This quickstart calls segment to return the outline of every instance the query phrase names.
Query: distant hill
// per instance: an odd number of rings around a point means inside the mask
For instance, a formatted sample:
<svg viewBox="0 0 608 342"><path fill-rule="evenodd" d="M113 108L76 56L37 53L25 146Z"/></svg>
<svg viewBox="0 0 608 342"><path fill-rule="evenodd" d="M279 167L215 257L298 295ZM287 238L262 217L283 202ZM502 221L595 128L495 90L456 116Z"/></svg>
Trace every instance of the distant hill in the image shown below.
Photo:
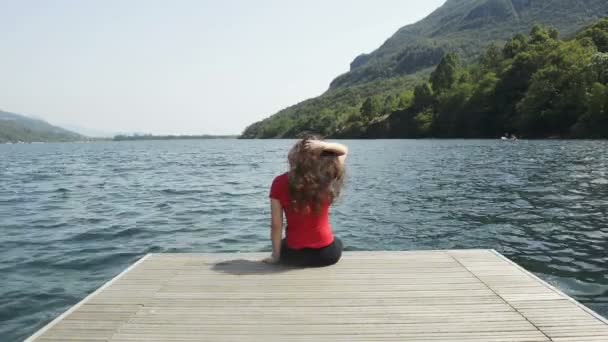
<svg viewBox="0 0 608 342"><path fill-rule="evenodd" d="M113 137L113 141L128 141L151 140L200 140L223 139L235 139L239 137L235 135L210 135L206 134L198 135L161 135L143 134L139 134L127 135L121 134Z"/></svg>
<svg viewBox="0 0 608 342"><path fill-rule="evenodd" d="M425 80L433 69L447 53L455 53L465 64L476 60L489 44L494 43L501 47L510 37L518 33L528 34L535 24L550 26L558 30L563 37L573 37L578 30L608 15L608 0L447 0L445 4L419 22L401 28L375 51L356 57L350 65L350 71L334 79L327 92L318 97L307 100L282 110L273 116L249 126L242 134L242 138L262 138L293 137L304 131L312 131L329 136L334 135L350 123L359 121L360 107L366 99L374 96L404 103L411 99L411 91L416 84ZM381 104L391 108L391 103Z"/></svg>
<svg viewBox="0 0 608 342"><path fill-rule="evenodd" d="M10 142L14 143L19 142L54 142L75 141L84 139L85 137L76 133L67 130L50 124L40 119L36 119L13 113L0 111L0 143L5 143Z"/></svg>
<svg viewBox="0 0 608 342"><path fill-rule="evenodd" d="M92 138L113 138L116 134L115 132L111 132L100 130L90 128L72 124L59 124L63 128L81 135Z"/></svg>

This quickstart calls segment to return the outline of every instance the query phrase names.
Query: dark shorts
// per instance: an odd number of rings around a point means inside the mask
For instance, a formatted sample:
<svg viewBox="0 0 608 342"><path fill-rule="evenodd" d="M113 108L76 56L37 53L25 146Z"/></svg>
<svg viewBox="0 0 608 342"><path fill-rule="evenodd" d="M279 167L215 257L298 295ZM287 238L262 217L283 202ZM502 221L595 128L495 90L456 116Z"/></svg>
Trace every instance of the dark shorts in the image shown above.
<svg viewBox="0 0 608 342"><path fill-rule="evenodd" d="M334 238L334 242L326 247L318 249L306 248L298 250L291 249L287 247L286 240L282 241L280 262L286 265L300 267L322 267L332 265L338 262L341 256L343 248L342 242L338 238Z"/></svg>

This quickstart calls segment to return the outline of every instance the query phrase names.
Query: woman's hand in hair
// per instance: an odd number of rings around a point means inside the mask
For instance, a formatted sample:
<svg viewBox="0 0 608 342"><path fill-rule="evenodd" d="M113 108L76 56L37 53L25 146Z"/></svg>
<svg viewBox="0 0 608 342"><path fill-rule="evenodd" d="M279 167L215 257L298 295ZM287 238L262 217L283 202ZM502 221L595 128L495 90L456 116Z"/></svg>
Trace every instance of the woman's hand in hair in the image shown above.
<svg viewBox="0 0 608 342"><path fill-rule="evenodd" d="M307 140L305 143L305 147L307 150L316 151L323 151L325 148L326 143L322 141L318 140Z"/></svg>

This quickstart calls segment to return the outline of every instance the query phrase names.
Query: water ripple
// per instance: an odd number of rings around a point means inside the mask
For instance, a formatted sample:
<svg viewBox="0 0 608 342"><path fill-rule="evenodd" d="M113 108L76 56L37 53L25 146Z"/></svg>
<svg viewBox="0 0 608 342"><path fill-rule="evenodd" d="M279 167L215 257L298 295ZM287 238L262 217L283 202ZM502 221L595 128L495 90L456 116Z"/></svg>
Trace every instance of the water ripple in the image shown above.
<svg viewBox="0 0 608 342"><path fill-rule="evenodd" d="M286 169L286 152L292 141L172 141L71 144L0 145L0 271L4 277L0 287L0 341L19 341L84 297L140 257L151 252L254 252L268 250L268 187L273 177ZM348 180L344 195L334 206L332 221L336 232L344 241L346 250L399 250L455 248L494 248L606 316L608 311L608 142L521 141L515 144L490 141L429 141L347 141L352 152L348 165Z"/></svg>

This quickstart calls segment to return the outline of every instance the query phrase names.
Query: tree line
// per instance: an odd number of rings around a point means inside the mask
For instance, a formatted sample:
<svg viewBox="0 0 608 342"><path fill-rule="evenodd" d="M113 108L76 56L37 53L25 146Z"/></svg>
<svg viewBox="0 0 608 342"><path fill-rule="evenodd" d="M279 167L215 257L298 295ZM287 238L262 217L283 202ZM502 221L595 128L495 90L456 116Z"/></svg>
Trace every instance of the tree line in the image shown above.
<svg viewBox="0 0 608 342"><path fill-rule="evenodd" d="M507 133L530 138L608 138L608 18L581 31L575 38L562 40L555 29L536 25L528 35L517 34L502 47L492 44L483 53L476 63L464 65L456 54L447 53L428 78L416 85L412 91L407 90L383 96L370 96L363 101L358 113L353 113L347 120L347 124L341 131L334 134L339 137L397 137L482 138L497 137Z"/></svg>

